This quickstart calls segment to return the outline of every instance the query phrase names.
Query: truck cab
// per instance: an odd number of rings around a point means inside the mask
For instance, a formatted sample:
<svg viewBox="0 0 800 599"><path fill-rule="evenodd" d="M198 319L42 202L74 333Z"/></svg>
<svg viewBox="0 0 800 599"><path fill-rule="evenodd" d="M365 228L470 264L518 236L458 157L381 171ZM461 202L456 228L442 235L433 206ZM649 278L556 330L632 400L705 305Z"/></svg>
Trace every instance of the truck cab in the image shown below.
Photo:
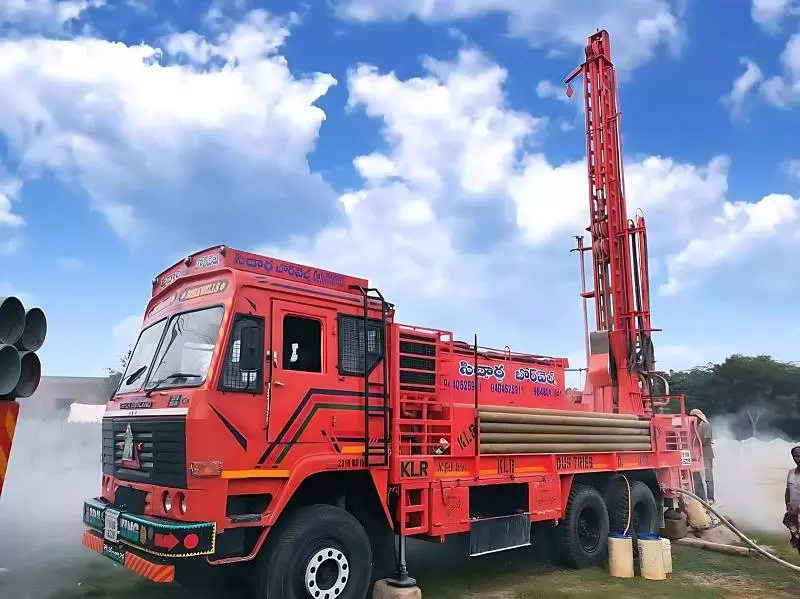
<svg viewBox="0 0 800 599"><path fill-rule="evenodd" d="M115 394L108 403L102 426L102 478L100 495L84 504L84 544L159 583L175 579L175 564L202 560L220 564L253 559L279 514L303 484L320 487L322 482L309 483L312 475L334 470L354 471L368 464L388 471L388 416L384 390L384 339L393 317L393 307L369 291L368 281L219 246L194 254L155 277L139 335ZM386 513L385 495L372 490L380 513ZM386 490L386 476L376 475Z"/></svg>

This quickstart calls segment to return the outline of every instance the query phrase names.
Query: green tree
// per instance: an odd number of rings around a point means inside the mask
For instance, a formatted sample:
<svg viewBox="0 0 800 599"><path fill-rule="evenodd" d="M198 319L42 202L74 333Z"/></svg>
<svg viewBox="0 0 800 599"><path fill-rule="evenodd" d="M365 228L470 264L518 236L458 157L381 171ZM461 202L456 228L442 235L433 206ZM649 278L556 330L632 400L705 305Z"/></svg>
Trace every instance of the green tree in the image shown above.
<svg viewBox="0 0 800 599"><path fill-rule="evenodd" d="M730 416L734 434L741 438L747 437L772 436L777 432L790 437L800 438L800 369L795 363L776 361L769 355L748 356L735 354L726 358L722 363L710 364L685 371L671 372L669 376L671 391L685 394L688 409L698 407L709 416L724 415Z"/></svg>

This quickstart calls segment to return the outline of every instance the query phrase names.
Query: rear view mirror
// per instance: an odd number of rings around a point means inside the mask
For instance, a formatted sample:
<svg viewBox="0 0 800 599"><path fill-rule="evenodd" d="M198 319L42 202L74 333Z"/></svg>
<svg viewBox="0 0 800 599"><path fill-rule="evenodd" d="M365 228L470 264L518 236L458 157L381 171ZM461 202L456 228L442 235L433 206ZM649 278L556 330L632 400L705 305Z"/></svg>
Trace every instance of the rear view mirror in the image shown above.
<svg viewBox="0 0 800 599"><path fill-rule="evenodd" d="M252 372L260 369L263 358L263 336L260 327L255 325L245 325L241 330L239 369L243 372Z"/></svg>

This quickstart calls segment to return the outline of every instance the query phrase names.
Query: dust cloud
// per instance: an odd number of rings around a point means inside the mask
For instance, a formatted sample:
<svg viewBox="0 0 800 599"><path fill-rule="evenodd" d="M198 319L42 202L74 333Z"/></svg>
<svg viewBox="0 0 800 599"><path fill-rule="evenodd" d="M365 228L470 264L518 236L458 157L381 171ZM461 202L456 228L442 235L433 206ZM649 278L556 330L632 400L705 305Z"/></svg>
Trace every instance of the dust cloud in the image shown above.
<svg viewBox="0 0 800 599"><path fill-rule="evenodd" d="M770 441L752 438L739 441L732 435L728 418L711 418L714 437L714 475L716 500L721 503L722 512L734 520L737 526L753 531L770 532L787 532L781 522L785 511L784 496L787 472L794 466L790 454L791 447L798 444L780 438L778 434L764 436L776 438Z"/></svg>
<svg viewBox="0 0 800 599"><path fill-rule="evenodd" d="M83 563L91 557L81 544L83 499L97 495L100 490L101 464L101 425L93 423L68 423L62 411L59 418L27 418L20 416L0 505L0 595L22 599L47 597L64 585L54 573Z"/></svg>

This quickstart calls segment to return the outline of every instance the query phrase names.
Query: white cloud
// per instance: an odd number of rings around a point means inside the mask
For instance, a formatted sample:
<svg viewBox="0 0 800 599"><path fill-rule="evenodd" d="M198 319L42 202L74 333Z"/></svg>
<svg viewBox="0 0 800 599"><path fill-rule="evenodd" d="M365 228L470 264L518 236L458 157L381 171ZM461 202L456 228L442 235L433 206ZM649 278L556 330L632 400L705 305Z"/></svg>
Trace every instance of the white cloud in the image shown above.
<svg viewBox="0 0 800 599"><path fill-rule="evenodd" d="M22 238L19 230L25 225L24 219L13 211L14 207L13 205L19 198L20 192L22 188L22 181L16 178L11 178L4 180L0 180L0 255L5 255L14 253L22 246Z"/></svg>
<svg viewBox="0 0 800 599"><path fill-rule="evenodd" d="M288 34L287 19L277 19L260 10L251 12L244 23L219 22L220 31L210 38L190 32L170 37L161 49L144 44L135 46L88 37L61 40L33 37L0 40L0 104L0 130L27 172L43 168L53 170L63 181L78 187L120 236L134 241L191 237L194 243L218 242L220 230L238 230L240 243L268 233L278 239L289 230L311 230L336 216L334 193L320 177L309 172L306 156L312 151L325 113L313 104L336 83L331 75L318 73L295 77L278 50ZM180 48L193 58L193 64L174 64L171 59Z"/></svg>
<svg viewBox="0 0 800 599"><path fill-rule="evenodd" d="M769 102L779 108L788 109L791 105L800 101L800 32L791 36L781 54L780 59L783 71L782 75L776 75L764 81L761 87L761 91Z"/></svg>
<svg viewBox="0 0 800 599"><path fill-rule="evenodd" d="M682 3L672 3L666 0L621 0L609 3L597 2L593 0L562 0L558 2L543 2L527 0L461 0L457 2L433 2L429 0L337 0L338 13L344 18L365 22L380 20L399 20L414 16L429 22L455 21L466 18L500 13L508 16L508 31L513 35L526 38L534 45L552 45L556 51L566 48L580 58L588 35L600 28L606 28L612 37L613 57L618 68L623 74L651 59L661 45L666 45L674 52L678 52L685 38L679 23Z"/></svg>
<svg viewBox="0 0 800 599"><path fill-rule="evenodd" d="M771 32L777 31L780 22L791 15L800 14L800 5L794 0L752 0L751 11L752 19L767 30Z"/></svg>
<svg viewBox="0 0 800 599"><path fill-rule="evenodd" d="M506 175L513 166L520 144L540 128L543 121L524 113L505 108L503 87L508 71L489 62L482 53L474 49L462 49L455 65L425 57L423 63L430 76L400 82L394 73L380 74L374 66L362 65L349 74L349 106L364 106L368 116L383 118L386 138L393 145L390 157L375 154L357 159L356 164L362 177L369 180L371 176L386 177L388 172L403 179L416 188L437 194L447 186L456 186L460 189L459 197L481 197L503 187Z"/></svg>
<svg viewBox="0 0 800 599"><path fill-rule="evenodd" d="M402 81L393 73L381 73L373 66L361 65L349 73L350 107L362 107L368 115L381 120L389 151L356 157L354 164L364 182L363 187L341 195L340 202L348 218L345 223L327 228L318 235L296 238L289 246L265 248L267 252L290 256L296 260L346 272L362 273L381 282L386 292L406 298L406 310L423 312L426 301L433 297L444 298L457 287L460 310L488 294L488 288L480 283L495 256L473 254L464 249L461 227L470 220L468 211L503 200L506 179L514 169L521 143L537 133L541 120L506 107L503 86L507 73L475 49L462 49L455 64L426 58L422 61L429 75Z"/></svg>
<svg viewBox="0 0 800 599"><path fill-rule="evenodd" d="M0 4L0 21L16 25L23 24L36 24L48 29L59 29L71 21L79 19L88 9L101 7L105 4L105 0L3 0Z"/></svg>
<svg viewBox="0 0 800 599"><path fill-rule="evenodd" d="M748 58L742 57L740 60L741 64L745 67L745 71L738 77L734 81L731 92L727 95L721 98L722 102L728 109L732 119L739 119L743 117L746 103L752 94L756 91L759 84L764 80L764 76L758 65Z"/></svg>
<svg viewBox="0 0 800 599"><path fill-rule="evenodd" d="M17 228L24 225L24 219L17 214L13 213L13 208L12 203L18 199L22 186L22 182L15 178L0 182L0 227L4 227Z"/></svg>
<svg viewBox="0 0 800 599"><path fill-rule="evenodd" d="M669 279L661 288L662 293L674 294L694 283L712 267L736 260L756 249L764 251L766 245L779 241L781 232L790 232L788 239L797 238L797 226L800 221L800 198L794 198L786 194L770 194L755 203L741 202L725 202L719 214L708 223L708 231L702 236L694 239L681 251L668 259Z"/></svg>
<svg viewBox="0 0 800 599"><path fill-rule="evenodd" d="M536 94L541 98L550 98L565 102L574 101L565 94L566 87L562 85L557 85L548 80L540 80L536 86Z"/></svg>
<svg viewBox="0 0 800 599"><path fill-rule="evenodd" d="M633 217L637 209L642 209L655 226L669 229L672 243L693 234L698 215L712 211L723 201L727 186L727 172L729 163L726 157L716 157L704 166L680 163L670 158L652 156L627 161L625 169L626 199L629 216ZM536 244L548 242L558 235L567 235L577 233L588 224L589 205L586 162L582 160L555 166L550 164L543 153L527 156L522 172L509 182L509 193L516 206L516 223L526 241ZM663 224L666 218L669 225Z"/></svg>

